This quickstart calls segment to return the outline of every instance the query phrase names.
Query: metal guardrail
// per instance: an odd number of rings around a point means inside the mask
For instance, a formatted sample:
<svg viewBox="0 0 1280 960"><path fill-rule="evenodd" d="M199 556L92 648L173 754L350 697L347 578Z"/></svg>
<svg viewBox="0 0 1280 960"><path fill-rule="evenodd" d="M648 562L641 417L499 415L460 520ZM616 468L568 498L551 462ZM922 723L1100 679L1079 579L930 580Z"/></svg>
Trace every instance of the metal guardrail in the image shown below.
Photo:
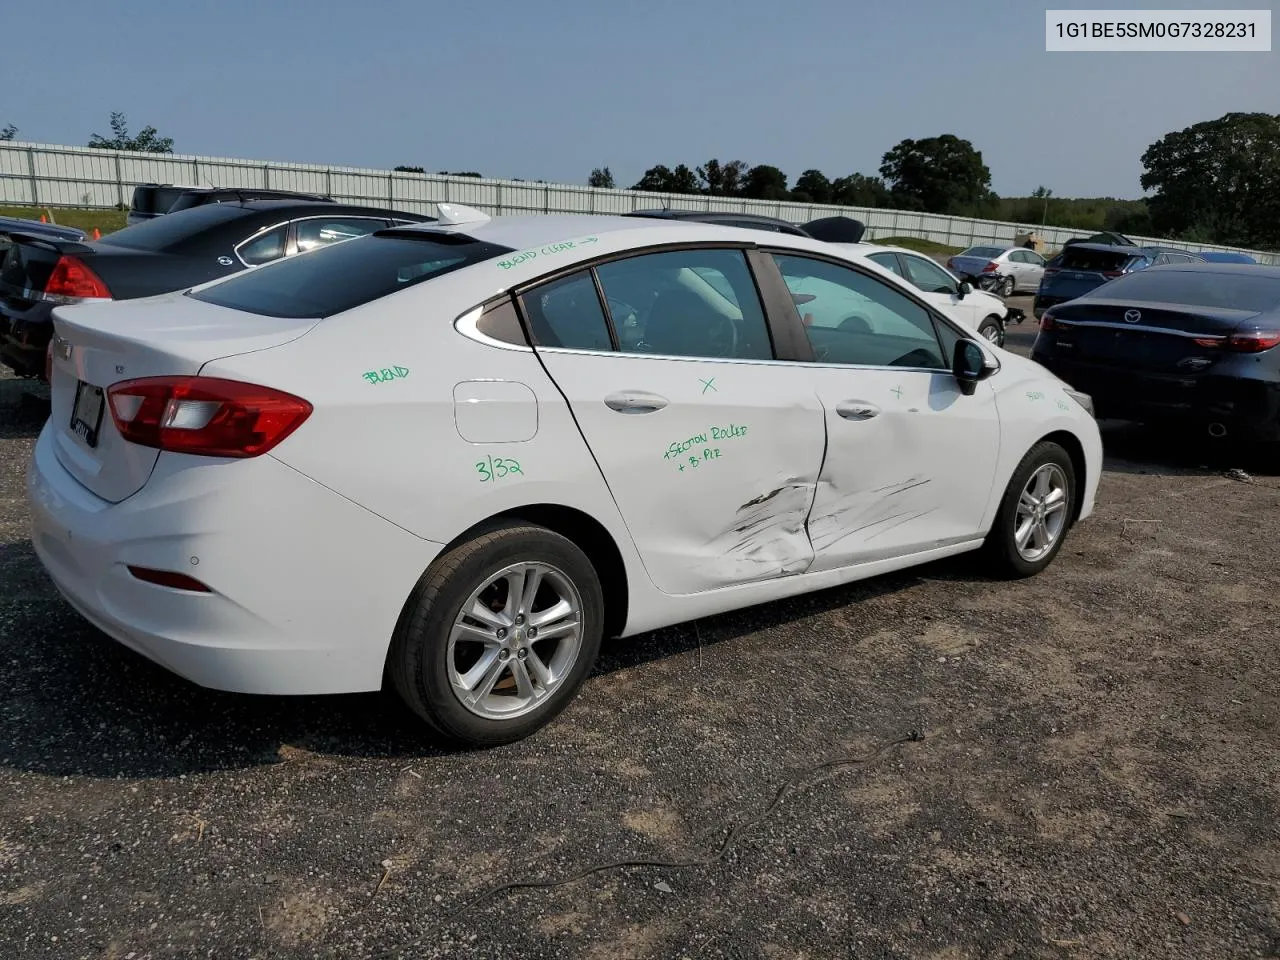
<svg viewBox="0 0 1280 960"><path fill-rule="evenodd" d="M867 239L904 235L961 248L980 243L1010 243L1021 233L1036 232L1051 249L1091 231L876 208L845 207L679 194L666 194L525 181L459 177L308 164L183 155L160 155L10 141L0 143L0 204L31 206L108 208L129 204L134 186L145 183L169 183L204 186L287 189L328 194L340 200L390 206L411 212L432 213L436 202L458 202L492 214L537 213L615 214L659 206L765 214L798 223L835 213L854 217L867 224ZM1135 242L1198 250L1246 252L1262 263L1280 264L1280 253L1134 236Z"/></svg>

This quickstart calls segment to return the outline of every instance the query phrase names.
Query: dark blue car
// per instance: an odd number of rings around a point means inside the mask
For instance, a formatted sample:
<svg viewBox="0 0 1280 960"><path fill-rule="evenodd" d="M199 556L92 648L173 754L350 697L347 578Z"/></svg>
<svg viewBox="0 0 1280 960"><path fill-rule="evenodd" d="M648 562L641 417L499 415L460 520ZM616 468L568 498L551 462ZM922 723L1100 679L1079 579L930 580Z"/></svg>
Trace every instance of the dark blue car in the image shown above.
<svg viewBox="0 0 1280 960"><path fill-rule="evenodd" d="M1200 262L1152 267L1120 276L1068 302L1049 307L1043 314L1031 357L1070 385L1092 397L1098 418L1182 424L1213 437L1280 444L1280 267Z"/></svg>
<svg viewBox="0 0 1280 960"><path fill-rule="evenodd" d="M1204 261L1199 254L1173 248L1082 242L1070 244L1047 264L1033 306L1034 315L1038 318L1050 307L1073 299L1115 278L1155 265L1190 263Z"/></svg>

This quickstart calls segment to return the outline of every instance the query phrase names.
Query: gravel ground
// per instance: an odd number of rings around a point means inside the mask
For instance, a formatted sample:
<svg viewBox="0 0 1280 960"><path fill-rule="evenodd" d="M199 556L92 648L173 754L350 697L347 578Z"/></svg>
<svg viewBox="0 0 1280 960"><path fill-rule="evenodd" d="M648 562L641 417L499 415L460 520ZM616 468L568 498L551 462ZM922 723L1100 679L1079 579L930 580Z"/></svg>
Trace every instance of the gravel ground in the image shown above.
<svg viewBox="0 0 1280 960"><path fill-rule="evenodd" d="M1207 958L1280 956L1280 813L1277 798L1280 477L1226 473L1244 462L1132 429L1106 429L1108 456L1097 516L1074 531L1054 567L1030 582L989 582L967 558L611 644L580 698L555 724L527 742L485 753L441 753L388 696L269 700L196 689L107 640L69 611L41 572L29 545L21 480L43 413L12 380L0 384L0 956L145 960L174 957L934 958ZM639 858L688 865L607 869L565 886L483 893L511 880L555 880L596 865ZM1033 331L1014 327L1009 345L1026 348Z"/></svg>

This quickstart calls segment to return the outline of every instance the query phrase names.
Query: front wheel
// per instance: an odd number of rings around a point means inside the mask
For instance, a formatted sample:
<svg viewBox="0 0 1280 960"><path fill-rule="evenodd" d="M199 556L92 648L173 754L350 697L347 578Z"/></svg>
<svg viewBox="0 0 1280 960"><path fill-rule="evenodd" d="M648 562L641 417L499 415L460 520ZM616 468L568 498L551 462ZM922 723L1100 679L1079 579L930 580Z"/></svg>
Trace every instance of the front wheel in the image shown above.
<svg viewBox="0 0 1280 960"><path fill-rule="evenodd" d="M549 723L570 703L594 664L603 633L604 605L600 581L588 557L570 540L546 528L517 522L494 528L448 551L427 570L405 608L392 641L388 669L394 687L408 706L447 740L476 748L519 741Z"/></svg>
<svg viewBox="0 0 1280 960"><path fill-rule="evenodd" d="M1016 286L1016 279L1012 276L1007 276L1004 280L1000 290L1000 297L1007 298L1013 296Z"/></svg>
<svg viewBox="0 0 1280 960"><path fill-rule="evenodd" d="M984 547L997 572L1011 578L1025 578L1039 573L1050 564L1060 549L1070 526L1077 479L1070 457L1062 446L1051 441L1043 441L1030 450L1014 472L1001 502Z"/></svg>
<svg viewBox="0 0 1280 960"><path fill-rule="evenodd" d="M990 342L999 346L1003 346L1004 342L1004 327L1001 321L993 315L985 318L978 328L978 332L982 337Z"/></svg>

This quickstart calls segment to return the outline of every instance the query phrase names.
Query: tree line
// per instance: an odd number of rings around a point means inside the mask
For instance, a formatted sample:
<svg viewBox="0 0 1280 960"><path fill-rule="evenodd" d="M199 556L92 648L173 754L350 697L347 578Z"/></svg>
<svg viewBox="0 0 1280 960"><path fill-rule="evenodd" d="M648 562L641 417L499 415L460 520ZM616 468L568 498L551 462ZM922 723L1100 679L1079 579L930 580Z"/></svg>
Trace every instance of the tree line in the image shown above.
<svg viewBox="0 0 1280 960"><path fill-rule="evenodd" d="M883 155L876 175L856 173L832 177L815 168L805 170L790 184L788 175L777 166L711 159L700 165L652 165L630 189L677 194L693 194L872 208L888 208L1095 230L1100 229L1208 243L1259 248L1280 248L1280 114L1230 112L1215 120L1205 121L1164 135L1142 153L1141 187L1151 195L1144 201L1059 198L1043 185L1027 198L1001 198L990 188L990 171L973 143L949 133L919 140L904 139ZM123 112L110 114L111 136L92 134L88 147L172 154L174 141L150 125L131 135ZM600 188L616 188L613 172L606 166L592 170L587 184ZM0 129L0 140L15 140L19 129L10 122ZM424 167L400 165L396 171L425 173ZM481 177L481 173L439 171L443 175Z"/></svg>

